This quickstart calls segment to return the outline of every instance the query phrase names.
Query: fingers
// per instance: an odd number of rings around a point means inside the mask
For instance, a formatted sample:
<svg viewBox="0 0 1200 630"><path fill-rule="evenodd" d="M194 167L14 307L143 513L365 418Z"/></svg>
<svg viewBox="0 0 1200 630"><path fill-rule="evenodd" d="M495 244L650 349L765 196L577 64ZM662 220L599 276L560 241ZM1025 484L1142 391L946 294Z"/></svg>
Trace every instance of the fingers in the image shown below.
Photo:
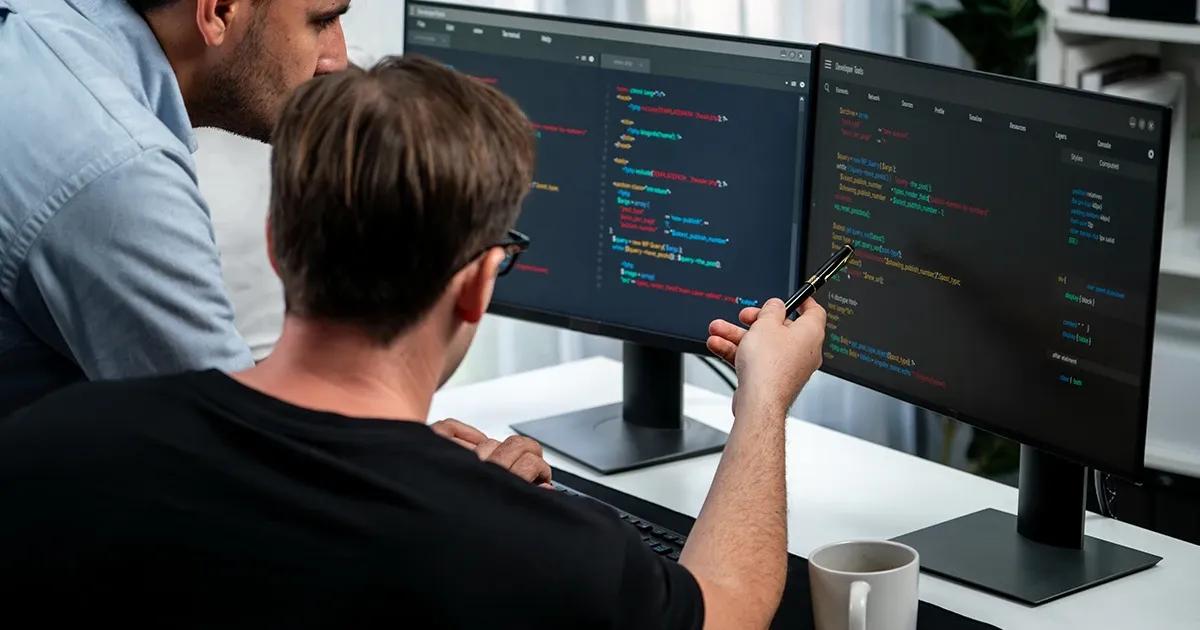
<svg viewBox="0 0 1200 630"><path fill-rule="evenodd" d="M429 426L432 431L441 437L448 439L452 439L454 436L454 432L448 425L448 420L442 420L430 424Z"/></svg>
<svg viewBox="0 0 1200 630"><path fill-rule="evenodd" d="M736 345L740 343L746 332L746 329L723 320L719 319L710 323L708 334L726 339Z"/></svg>
<svg viewBox="0 0 1200 630"><path fill-rule="evenodd" d="M524 436L511 436L498 446L488 457L488 461L502 466L507 469L511 468L524 453L532 453L541 458L542 449L539 443L532 439Z"/></svg>
<svg viewBox="0 0 1200 630"><path fill-rule="evenodd" d="M716 356L720 358L730 365L735 365L737 345L732 342L722 337L716 336L710 336L706 344L709 351Z"/></svg>
<svg viewBox="0 0 1200 630"><path fill-rule="evenodd" d="M824 309L811 297L808 297L799 307L800 316L804 316L808 314L824 313Z"/></svg>
<svg viewBox="0 0 1200 630"><path fill-rule="evenodd" d="M551 467L544 461L542 448L537 441L523 436L512 436L502 442L489 438L477 429L453 419L447 419L430 425L431 429L440 436L449 440L462 447L473 450L480 460L500 466L527 482L539 485L549 484L551 478Z"/></svg>
<svg viewBox="0 0 1200 630"><path fill-rule="evenodd" d="M474 450L476 447L476 445L469 442L460 438L452 437L451 436L450 440L459 446L469 450Z"/></svg>
<svg viewBox="0 0 1200 630"><path fill-rule="evenodd" d="M430 429L440 436L452 440L461 445L466 442L468 448L472 448L486 440L487 436L477 429L455 419L446 419L430 424Z"/></svg>
<svg viewBox="0 0 1200 630"><path fill-rule="evenodd" d="M811 366L814 370L819 368L823 362L821 346L824 342L826 331L826 310L810 298L799 306L799 316L791 328L797 339L807 350L808 355L812 360Z"/></svg>
<svg viewBox="0 0 1200 630"><path fill-rule="evenodd" d="M509 470L513 474L530 484L540 485L549 482L551 477L551 468L541 456L535 455L527 452L521 455Z"/></svg>
<svg viewBox="0 0 1200 630"><path fill-rule="evenodd" d="M748 326L752 325L757 319L759 315L760 309L756 307L749 307L742 309L739 314L739 321Z"/></svg>
<svg viewBox="0 0 1200 630"><path fill-rule="evenodd" d="M491 448L486 456L481 454L480 458L490 463L500 466L528 482L537 484L549 482L551 473L549 465L544 461L542 448L538 442L527 437L521 436L513 436Z"/></svg>
<svg viewBox="0 0 1200 630"><path fill-rule="evenodd" d="M489 438L485 438L485 440L474 447L476 454L480 460L487 461L501 444L499 441Z"/></svg>
<svg viewBox="0 0 1200 630"><path fill-rule="evenodd" d="M803 302L799 308L800 319L801 318L812 323L812 325L818 327L823 330L826 324L826 311L814 299L810 297Z"/></svg>

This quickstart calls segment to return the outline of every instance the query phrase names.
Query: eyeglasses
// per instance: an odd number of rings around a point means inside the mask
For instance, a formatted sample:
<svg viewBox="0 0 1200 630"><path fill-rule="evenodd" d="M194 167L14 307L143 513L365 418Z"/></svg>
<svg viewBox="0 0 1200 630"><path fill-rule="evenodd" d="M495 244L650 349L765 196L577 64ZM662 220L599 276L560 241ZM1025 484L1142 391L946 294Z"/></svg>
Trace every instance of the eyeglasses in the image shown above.
<svg viewBox="0 0 1200 630"><path fill-rule="evenodd" d="M517 260L521 254L529 248L531 240L528 236L514 229L509 229L505 238L501 241L488 246L468 260L474 260L488 251L495 247L502 247L505 253L505 257L498 266L497 276L503 276L510 272L515 266Z"/></svg>
<svg viewBox="0 0 1200 630"><path fill-rule="evenodd" d="M496 245L504 248L505 256L498 267L497 276L504 276L514 268L517 260L521 254L528 249L531 243L531 239L525 234L514 229L509 229L505 239Z"/></svg>

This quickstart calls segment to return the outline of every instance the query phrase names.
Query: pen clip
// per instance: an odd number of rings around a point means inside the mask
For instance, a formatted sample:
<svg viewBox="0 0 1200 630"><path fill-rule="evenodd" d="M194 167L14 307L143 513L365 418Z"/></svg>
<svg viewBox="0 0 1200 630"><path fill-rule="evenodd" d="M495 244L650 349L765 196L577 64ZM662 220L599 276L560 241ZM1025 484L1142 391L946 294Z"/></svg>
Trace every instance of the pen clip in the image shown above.
<svg viewBox="0 0 1200 630"><path fill-rule="evenodd" d="M822 279L822 283L826 281L841 270L846 264L851 256L847 255L840 260L835 266L826 273Z"/></svg>

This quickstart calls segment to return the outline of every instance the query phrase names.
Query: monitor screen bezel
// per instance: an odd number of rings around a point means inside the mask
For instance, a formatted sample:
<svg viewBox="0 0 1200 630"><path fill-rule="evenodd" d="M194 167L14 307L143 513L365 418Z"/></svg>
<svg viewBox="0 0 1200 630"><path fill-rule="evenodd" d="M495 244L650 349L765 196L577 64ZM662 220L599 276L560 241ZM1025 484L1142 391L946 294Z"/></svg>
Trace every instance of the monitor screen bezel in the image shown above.
<svg viewBox="0 0 1200 630"><path fill-rule="evenodd" d="M1149 110L1158 110L1162 117L1159 139L1162 148L1158 184L1151 270L1147 279L1148 285L1144 366L1138 418L1136 452L1142 454L1127 462L1105 461L1069 447L1058 445L1004 425L1002 421L991 421L948 407L943 407L921 397L875 383L868 379L825 365L820 368L823 372L925 409L972 425L984 430L1101 470L1136 480L1145 475L1144 456L1148 418L1150 379L1157 300L1168 161L1170 152L1171 108L1151 103L969 69L952 67L829 44L820 44L814 56L814 85L823 80L823 64L826 54L839 52L974 78L1005 82L1024 89L1035 89L1112 103L1122 103ZM821 90L813 90L810 97L808 179L812 177L811 161L815 159L817 118L821 105ZM811 235L812 181L805 187L806 198L802 221L804 234Z"/></svg>
<svg viewBox="0 0 1200 630"><path fill-rule="evenodd" d="M668 350L692 354L709 354L704 339L684 337L633 326L589 319L584 317L493 299L489 306L488 313ZM746 37L600 20L442 2L405 2L404 11L405 25L409 17L408 6L412 4L428 5L439 8L471 11L516 17L531 18L562 22L752 44L776 46L808 51L810 55L810 79L816 76L816 59L817 45L790 41ZM802 278L807 236L802 230L807 224L808 185L812 170L807 166L812 147L812 136L806 136L804 146L799 148L804 168L799 222L801 229L798 260L793 261L797 282ZM811 112L815 102L812 96L816 91L810 89L807 111ZM806 121L799 121L811 131L812 115L808 114ZM402 51L407 52L407 36ZM535 248L537 236L531 235ZM707 337L707 330L697 335ZM794 285L789 291L797 289Z"/></svg>

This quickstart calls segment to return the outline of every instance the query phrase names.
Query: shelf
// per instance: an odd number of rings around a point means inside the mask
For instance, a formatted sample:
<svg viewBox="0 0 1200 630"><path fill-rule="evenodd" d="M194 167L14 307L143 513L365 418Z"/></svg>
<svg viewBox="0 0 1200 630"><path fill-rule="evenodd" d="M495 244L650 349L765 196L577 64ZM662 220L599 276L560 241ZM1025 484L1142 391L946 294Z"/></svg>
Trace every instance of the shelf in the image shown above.
<svg viewBox="0 0 1200 630"><path fill-rule="evenodd" d="M1160 273L1195 278L1200 278L1200 227L1190 226L1182 228L1169 228L1164 231L1160 269Z"/></svg>
<svg viewBox="0 0 1200 630"><path fill-rule="evenodd" d="M1182 24L1110 17L1103 15L1060 10L1054 12L1053 23L1055 30L1061 33L1069 33L1131 39L1139 39L1200 45L1200 24Z"/></svg>

